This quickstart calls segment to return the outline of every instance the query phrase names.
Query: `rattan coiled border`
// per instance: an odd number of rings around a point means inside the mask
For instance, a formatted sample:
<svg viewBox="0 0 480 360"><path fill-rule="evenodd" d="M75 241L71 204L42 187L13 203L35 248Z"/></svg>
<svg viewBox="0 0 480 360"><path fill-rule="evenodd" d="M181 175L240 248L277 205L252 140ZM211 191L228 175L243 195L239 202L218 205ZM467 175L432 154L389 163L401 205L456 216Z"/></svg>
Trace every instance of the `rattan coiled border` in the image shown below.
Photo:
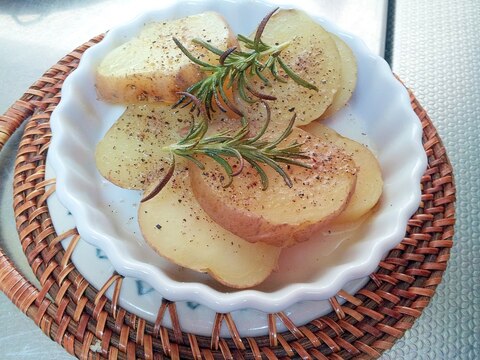
<svg viewBox="0 0 480 360"><path fill-rule="evenodd" d="M117 303L123 277L115 273L101 290L97 291L79 274L69 259L80 237L75 229L63 234L55 234L45 200L55 190L54 181L45 181L45 159L50 141L49 117L59 101L63 81L76 66L85 49L102 40L101 35L70 53L51 68L0 118L0 149L20 125L28 119L17 155L14 176L14 211L21 244L30 265L42 286L38 290L23 277L0 248L0 289L51 338L59 343L70 353L82 359L101 358L117 359L134 358L159 359L163 358L228 359L238 358L253 359L301 358L310 359L356 359L377 358L409 329L428 304L446 269L454 234L455 190L452 169L441 141L431 121L414 96L410 93L412 106L422 123L424 147L428 157L429 166L422 180L422 202L417 212L409 221L404 240L380 263L370 282L353 297L342 291L330 300L333 312L297 328L284 313L267 314L271 330L268 336L253 338L240 338L230 314L216 314L212 336L206 337L184 333L179 325L174 302L163 301L156 323L149 323L119 307ZM219 331L223 321L227 324L232 338L220 338ZM161 324L167 310L173 321L173 330L168 329ZM275 323L277 316L289 330L283 333L276 332ZM74 237L65 252L59 242L66 237ZM110 286L114 288L113 301L109 300L103 295ZM338 297L346 299L344 306L339 304Z"/></svg>

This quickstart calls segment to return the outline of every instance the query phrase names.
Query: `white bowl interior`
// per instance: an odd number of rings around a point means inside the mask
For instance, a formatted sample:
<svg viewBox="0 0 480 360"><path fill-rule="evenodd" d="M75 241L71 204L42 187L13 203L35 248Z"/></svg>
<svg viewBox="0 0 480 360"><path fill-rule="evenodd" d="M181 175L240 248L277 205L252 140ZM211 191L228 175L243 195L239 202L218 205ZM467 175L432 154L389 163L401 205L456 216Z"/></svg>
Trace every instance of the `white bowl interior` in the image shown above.
<svg viewBox="0 0 480 360"><path fill-rule="evenodd" d="M373 272L384 254L402 240L408 219L417 208L420 201L420 179L426 167L426 160L421 141L421 127L418 119L412 110L407 92L394 77L385 61L371 53L359 39L343 32L334 25L310 13L321 24L344 39L355 53L359 67L357 88L348 106L326 122L341 133L370 146L377 155L381 165L385 182L383 195L375 215L366 223L355 229L337 231L327 236L329 241L309 241L284 251L280 263L280 270L255 289L237 291L223 287L206 275L178 267L161 258L145 244L138 227L136 213L141 193L118 188L101 177L95 166L94 156L95 146L124 110L123 106L114 106L97 100L94 84L94 69L107 52L135 35L146 22L180 17L208 10L215 10L224 15L236 33L250 34L263 16L275 5L257 1L212 1L181 1L157 11L151 11L120 27L110 31L102 42L85 52L78 68L68 77L63 86L62 99L52 116L51 122L53 137L48 156L57 176L57 195L64 206L72 213L79 232L84 240L102 249L120 274L147 282L163 296L171 300L193 300L221 313L243 308L249 308L270 312L280 311L299 301L325 299L335 294L350 280L363 277ZM301 3L290 5L301 9Z"/></svg>

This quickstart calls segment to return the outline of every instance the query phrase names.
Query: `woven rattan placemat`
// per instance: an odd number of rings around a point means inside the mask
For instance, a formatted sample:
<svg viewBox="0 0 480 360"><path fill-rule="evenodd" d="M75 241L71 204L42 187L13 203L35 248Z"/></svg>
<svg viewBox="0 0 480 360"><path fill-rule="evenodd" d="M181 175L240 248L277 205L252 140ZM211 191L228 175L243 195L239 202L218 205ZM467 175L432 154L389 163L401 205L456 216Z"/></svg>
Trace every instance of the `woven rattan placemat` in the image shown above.
<svg viewBox="0 0 480 360"><path fill-rule="evenodd" d="M216 314L211 336L207 337L184 333L180 327L174 302L163 301L155 323L150 323L118 307L118 299L122 285L123 277L115 273L99 291L93 288L76 269L69 259L80 237L74 228L64 234L55 234L46 200L55 190L54 181L45 181L45 162L51 135L49 117L60 99L60 91L64 80L77 66L80 58L86 49L101 40L101 35L70 53L47 71L0 119L0 149L23 122L28 120L18 151L13 182L14 190L14 213L22 247L31 267L41 284L41 289L37 289L24 278L0 248L0 289L50 337L59 343L70 353L84 359L103 357L112 359L135 358L159 359L164 357L206 359L220 358L271 359L290 357L299 357L307 359L354 359L377 358L409 329L428 304L445 271L453 243L455 202L455 189L451 166L441 141L431 121L414 96L410 94L412 106L423 126L423 140L429 166L422 180L422 201L418 210L409 221L403 241L390 252L371 276L371 281L354 296L342 291L330 300L333 312L297 328L284 312L269 314L269 335L255 338L241 338L230 314ZM174 329L164 328L162 320L167 311L170 315ZM277 317L285 324L288 331L279 334L275 327ZM225 322L232 338L221 338L219 329ZM73 235L73 239L65 252L60 244L61 240ZM103 295L110 286L114 289L113 301L109 300ZM338 301L339 297L346 299L342 306Z"/></svg>

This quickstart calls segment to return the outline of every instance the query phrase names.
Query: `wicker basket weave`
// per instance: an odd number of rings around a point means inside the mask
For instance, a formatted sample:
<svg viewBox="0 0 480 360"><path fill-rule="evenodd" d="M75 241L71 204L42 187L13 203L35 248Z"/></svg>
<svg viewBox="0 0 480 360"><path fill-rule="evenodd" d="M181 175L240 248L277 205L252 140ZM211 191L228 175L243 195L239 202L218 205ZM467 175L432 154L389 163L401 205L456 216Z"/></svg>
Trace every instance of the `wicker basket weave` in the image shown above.
<svg viewBox="0 0 480 360"><path fill-rule="evenodd" d="M0 248L0 289L51 338L59 343L70 353L82 359L101 358L118 359L159 359L163 358L228 359L238 358L253 359L301 358L310 359L358 359L377 358L409 329L428 304L442 278L453 245L455 189L451 166L441 141L431 121L414 96L410 94L412 106L423 126L423 140L429 166L422 180L422 204L408 223L405 238L379 265L368 284L354 296L342 291L330 300L333 312L298 328L283 312L268 315L270 335L253 338L241 338L230 314L216 314L211 336L207 337L184 333L180 327L174 302L163 301L156 322L150 323L117 306L123 277L115 273L98 292L87 282L70 261L70 257L80 237L75 228L63 234L55 234L45 200L55 191L54 181L45 181L45 161L51 135L49 117L60 99L60 91L64 80L77 66L80 58L86 49L101 40L101 35L70 53L51 68L16 102L0 118L0 149L20 125L28 119L17 155L14 176L14 213L21 244L29 263L41 285L39 290L23 277ZM171 315L173 330L163 327L162 321L166 311ZM288 332L278 333L275 326L277 317L287 326ZM225 322L232 338L220 338L220 326ZM73 240L65 252L60 244L61 240L73 235ZM113 301L109 300L103 295L110 286L114 288ZM337 297L345 298L346 302L340 306Z"/></svg>

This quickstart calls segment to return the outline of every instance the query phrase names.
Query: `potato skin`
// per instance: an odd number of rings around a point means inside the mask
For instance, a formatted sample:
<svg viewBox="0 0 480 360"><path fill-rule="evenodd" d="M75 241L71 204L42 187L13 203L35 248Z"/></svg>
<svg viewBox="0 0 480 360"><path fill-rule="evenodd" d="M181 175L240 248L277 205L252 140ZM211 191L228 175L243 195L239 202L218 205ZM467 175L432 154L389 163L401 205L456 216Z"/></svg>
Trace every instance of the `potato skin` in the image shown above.
<svg viewBox="0 0 480 360"><path fill-rule="evenodd" d="M158 22L147 24L138 36L108 53L97 68L96 75L96 88L99 99L107 102L128 104L146 102L163 102L172 103L178 100L178 91L184 91L191 85L202 79L205 75L198 67L185 56L172 40L173 36L178 38L183 45L196 56L207 62L216 63L216 56L200 46L192 43L192 39L197 38L208 41L214 46L224 49L238 44L226 21L217 13L208 12L166 22Z"/></svg>
<svg viewBox="0 0 480 360"><path fill-rule="evenodd" d="M285 146L295 140L305 142L302 148L311 158L309 162L313 168L307 169L292 165L286 170L293 182L292 188L288 187L280 176L271 168L263 167L269 179L269 188L262 190L258 174L247 164L244 169L233 181L229 187L222 187L222 170L208 158L201 158L206 164L206 169L202 170L194 166L189 168L193 192L197 200L212 219L226 229L250 242L261 242L280 247L291 246L298 242L307 240L313 233L333 219L343 210L355 188L356 176L355 166L351 158L335 146L321 141L299 129L294 129L292 135L283 142Z"/></svg>

